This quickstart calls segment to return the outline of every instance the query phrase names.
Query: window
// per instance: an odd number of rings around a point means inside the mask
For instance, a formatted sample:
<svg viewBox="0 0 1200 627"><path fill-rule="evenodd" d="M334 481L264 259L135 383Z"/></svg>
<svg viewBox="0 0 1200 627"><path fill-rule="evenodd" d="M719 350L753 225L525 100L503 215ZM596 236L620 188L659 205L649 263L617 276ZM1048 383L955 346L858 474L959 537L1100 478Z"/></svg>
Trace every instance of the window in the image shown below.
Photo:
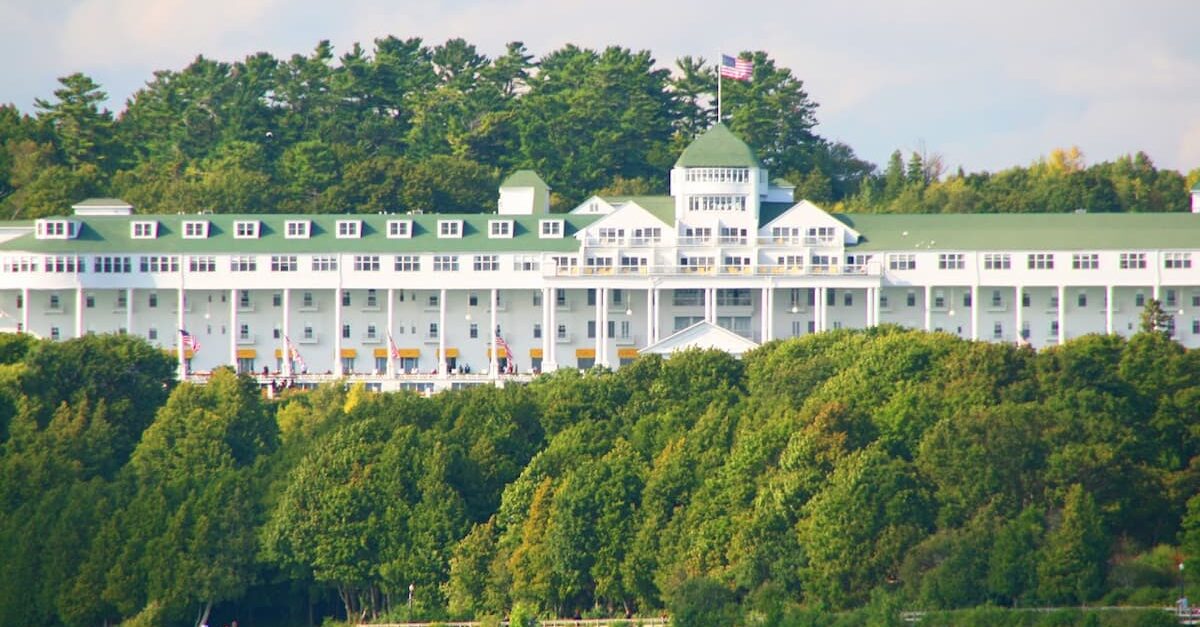
<svg viewBox="0 0 1200 627"><path fill-rule="evenodd" d="M36 239L74 239L77 235L79 226L77 222L66 220L52 220L40 219L36 221Z"/></svg>
<svg viewBox="0 0 1200 627"><path fill-rule="evenodd" d="M94 308L95 304L94 296L88 293L85 297L85 308Z"/></svg>
<svg viewBox="0 0 1200 627"><path fill-rule="evenodd" d="M394 257L394 270L398 272L415 272L420 271L421 267L420 261L420 257L416 255L398 255Z"/></svg>
<svg viewBox="0 0 1200 627"><path fill-rule="evenodd" d="M494 238L511 238L513 234L513 221L509 220L489 220L489 237Z"/></svg>
<svg viewBox="0 0 1200 627"><path fill-rule="evenodd" d="M889 270L916 270L916 254L893 254L889 256Z"/></svg>
<svg viewBox="0 0 1200 627"><path fill-rule="evenodd" d="M1027 256L1028 269L1049 270L1054 269L1054 258L1053 254L1045 253L1032 253Z"/></svg>
<svg viewBox="0 0 1200 627"><path fill-rule="evenodd" d="M542 328L540 323L534 323L533 328L533 339L540 339L542 336Z"/></svg>
<svg viewBox="0 0 1200 627"><path fill-rule="evenodd" d="M741 228L722 226L719 231L719 242L722 244L745 244L747 241L747 229Z"/></svg>
<svg viewBox="0 0 1200 627"><path fill-rule="evenodd" d="M380 271L380 257L377 255L356 255L354 258L354 271Z"/></svg>
<svg viewBox="0 0 1200 627"><path fill-rule="evenodd" d="M305 340L311 340L315 338L315 334L314 329L311 323L306 323L303 328L302 334Z"/></svg>
<svg viewBox="0 0 1200 627"><path fill-rule="evenodd" d="M152 292L148 294L147 304L149 308L157 308L158 303L158 299L157 294Z"/></svg>
<svg viewBox="0 0 1200 627"><path fill-rule="evenodd" d="M965 259L963 254L959 253L947 253L938 255L938 269L943 270L960 270L965 268Z"/></svg>
<svg viewBox="0 0 1200 627"><path fill-rule="evenodd" d="M428 332L427 337L431 339L437 339L439 335L439 328L437 322L430 322L428 328Z"/></svg>
<svg viewBox="0 0 1200 627"><path fill-rule="evenodd" d="M314 297L312 292L306 291L302 293L302 308L314 308Z"/></svg>
<svg viewBox="0 0 1200 627"><path fill-rule="evenodd" d="M633 239L632 244L636 246L641 245L651 245L660 243L662 231L661 227L646 227L644 228L635 228L633 231Z"/></svg>
<svg viewBox="0 0 1200 627"><path fill-rule="evenodd" d="M108 274L117 273L128 273L132 271L131 257L102 256L93 258L93 272L98 273ZM50 258L46 258L46 272L52 272L56 271L51 265L58 265Z"/></svg>
<svg viewBox="0 0 1200 627"><path fill-rule="evenodd" d="M205 220L189 220L184 223L184 239L203 239L209 236L209 222Z"/></svg>
<svg viewBox="0 0 1200 627"><path fill-rule="evenodd" d="M620 245L623 241L625 232L624 229L612 227L602 227L597 230L597 239L599 244L604 245Z"/></svg>
<svg viewBox="0 0 1200 627"><path fill-rule="evenodd" d="M48 309L53 310L61 310L62 307L60 297L56 294L51 294L48 299Z"/></svg>
<svg viewBox="0 0 1200 627"><path fill-rule="evenodd" d="M1145 294L1141 292L1137 292L1135 295L1135 306L1140 308L1145 306L1146 299Z"/></svg>
<svg viewBox="0 0 1200 627"><path fill-rule="evenodd" d="M475 271L495 271L499 270L499 264L498 255L475 255L473 267Z"/></svg>
<svg viewBox="0 0 1200 627"><path fill-rule="evenodd" d="M700 306L704 304L704 292L699 289L675 289L673 293L673 306Z"/></svg>
<svg viewBox="0 0 1200 627"><path fill-rule="evenodd" d="M966 291L963 295L962 304L964 308L968 308L972 307L972 295L970 291Z"/></svg>
<svg viewBox="0 0 1200 627"><path fill-rule="evenodd" d="M134 239L152 239L156 237L157 233L157 222L149 221L136 221L131 223L131 237Z"/></svg>
<svg viewBox="0 0 1200 627"><path fill-rule="evenodd" d="M194 272L215 272L216 270L215 256L191 256L189 259L189 271Z"/></svg>
<svg viewBox="0 0 1200 627"><path fill-rule="evenodd" d="M647 260L645 257L637 256L630 256L622 255L620 258L620 268L621 272L630 273L640 272L647 266Z"/></svg>
<svg viewBox="0 0 1200 627"><path fill-rule="evenodd" d="M563 234L563 220L540 220L539 223L540 233L540 237L545 238L560 238Z"/></svg>
<svg viewBox="0 0 1200 627"><path fill-rule="evenodd" d="M144 273L175 272L179 272L179 258L176 256L145 256L140 258L140 271Z"/></svg>
<svg viewBox="0 0 1200 627"><path fill-rule="evenodd" d="M995 308L999 308L1003 306L1003 302L1002 295L1000 290L993 290L991 297L991 307Z"/></svg>
<svg viewBox="0 0 1200 627"><path fill-rule="evenodd" d="M235 239L254 239L258 238L260 221L254 220L252 221L234 221L234 235Z"/></svg>
<svg viewBox="0 0 1200 627"><path fill-rule="evenodd" d="M851 307L853 304L853 294L849 291L845 291L843 298L843 305L846 307Z"/></svg>
<svg viewBox="0 0 1200 627"><path fill-rule="evenodd" d="M469 338L474 339L478 339L478 323L469 323Z"/></svg>
<svg viewBox="0 0 1200 627"><path fill-rule="evenodd" d="M1164 255L1164 267L1167 269L1187 269L1192 267L1191 260L1191 253L1185 252L1166 252Z"/></svg>
<svg viewBox="0 0 1200 627"><path fill-rule="evenodd" d="M596 320L588 320L586 324L586 337L589 339L594 339L596 336Z"/></svg>
<svg viewBox="0 0 1200 627"><path fill-rule="evenodd" d="M1021 297L1022 307L1031 307L1031 295L1027 292L1022 292Z"/></svg>
<svg viewBox="0 0 1200 627"><path fill-rule="evenodd" d="M341 333L343 339L349 339L351 336L351 324L343 324Z"/></svg>
<svg viewBox="0 0 1200 627"><path fill-rule="evenodd" d="M252 305L250 294L249 290L239 290L239 301L238 306L242 309L250 309Z"/></svg>
<svg viewBox="0 0 1200 627"><path fill-rule="evenodd" d="M447 272L459 270L459 260L457 255L435 255L433 261L433 269L435 272L440 271Z"/></svg>
<svg viewBox="0 0 1200 627"><path fill-rule="evenodd" d="M355 239L360 237L361 227L361 220L338 220L336 223L336 237L339 239Z"/></svg>
<svg viewBox="0 0 1200 627"><path fill-rule="evenodd" d="M1119 265L1120 269L1146 269L1146 253L1121 253L1119 257Z"/></svg>
<svg viewBox="0 0 1200 627"><path fill-rule="evenodd" d="M1165 306L1172 309L1178 306L1178 292L1174 289L1165 289Z"/></svg>
<svg viewBox="0 0 1200 627"><path fill-rule="evenodd" d="M1098 269L1099 265L1099 255L1096 253L1074 253L1072 256L1072 269L1079 270L1091 270Z"/></svg>
<svg viewBox="0 0 1200 627"><path fill-rule="evenodd" d="M718 289L716 294L717 298L717 304L720 306L750 306L752 303L752 297L751 290L747 289ZM614 294L620 292L617 289Z"/></svg>
<svg viewBox="0 0 1200 627"><path fill-rule="evenodd" d="M564 324L558 324L556 331L556 338L560 340L566 340L568 337L567 326Z"/></svg>
<svg viewBox="0 0 1200 627"><path fill-rule="evenodd" d="M945 294L940 290L934 291L933 303L933 307L937 309L945 309Z"/></svg>
<svg viewBox="0 0 1200 627"><path fill-rule="evenodd" d="M906 295L906 307L915 307L916 303L916 294L912 291L908 291Z"/></svg>
<svg viewBox="0 0 1200 627"><path fill-rule="evenodd" d="M750 181L750 172L748 168L712 167L702 167L698 168L689 168L685 170L686 181L692 182L746 183Z"/></svg>
<svg viewBox="0 0 1200 627"><path fill-rule="evenodd" d="M275 255L271 257L271 272L296 272L298 269L297 256L293 255Z"/></svg>
<svg viewBox="0 0 1200 627"><path fill-rule="evenodd" d="M514 257L513 262L513 270L520 272L537 272L540 268L540 259L536 256L529 256L519 255Z"/></svg>
<svg viewBox="0 0 1200 627"><path fill-rule="evenodd" d="M371 308L378 308L378 295L377 290L372 288L367 290L366 303L366 307Z"/></svg>
<svg viewBox="0 0 1200 627"><path fill-rule="evenodd" d="M230 257L230 270L236 272L252 272L257 270L257 261L255 256L235 256Z"/></svg>
<svg viewBox="0 0 1200 627"><path fill-rule="evenodd" d="M984 270L1006 270L1011 269L1011 254L1002 254L990 253L984 255Z"/></svg>
<svg viewBox="0 0 1200 627"><path fill-rule="evenodd" d="M1080 292L1077 296L1077 306L1080 308L1086 308L1088 300L1086 292Z"/></svg>
<svg viewBox="0 0 1200 627"><path fill-rule="evenodd" d="M272 296L272 306L277 308L282 306L282 294L278 293L274 293Z"/></svg>
<svg viewBox="0 0 1200 627"><path fill-rule="evenodd" d="M311 269L316 272L331 271L336 271L338 267L338 261L336 256L330 255L317 255L312 257Z"/></svg>
<svg viewBox="0 0 1200 627"><path fill-rule="evenodd" d="M351 306L352 302L352 298L350 290L344 290L341 294L342 307L347 307Z"/></svg>
<svg viewBox="0 0 1200 627"><path fill-rule="evenodd" d="M805 243L812 244L825 244L834 242L836 235L836 231L834 227L809 227L805 233Z"/></svg>
<svg viewBox="0 0 1200 627"><path fill-rule="evenodd" d="M993 339L998 340L1003 339L1003 326L1001 322L995 321L993 327Z"/></svg>
<svg viewBox="0 0 1200 627"><path fill-rule="evenodd" d="M606 256L589 256L585 261L585 267L589 273L594 273L605 274L610 272L613 265L613 258Z"/></svg>
<svg viewBox="0 0 1200 627"><path fill-rule="evenodd" d="M285 239L307 239L310 235L310 228L311 222L308 220L289 220L285 222Z"/></svg>
<svg viewBox="0 0 1200 627"><path fill-rule="evenodd" d="M688 195L688 206L690 211L745 211L746 207L746 195L715 194Z"/></svg>
<svg viewBox="0 0 1200 627"><path fill-rule="evenodd" d="M457 238L462 236L462 220L438 220L438 238Z"/></svg>
<svg viewBox="0 0 1200 627"><path fill-rule="evenodd" d="M387 237L393 239L406 238L410 238L412 234L412 220L389 220L387 223Z"/></svg>

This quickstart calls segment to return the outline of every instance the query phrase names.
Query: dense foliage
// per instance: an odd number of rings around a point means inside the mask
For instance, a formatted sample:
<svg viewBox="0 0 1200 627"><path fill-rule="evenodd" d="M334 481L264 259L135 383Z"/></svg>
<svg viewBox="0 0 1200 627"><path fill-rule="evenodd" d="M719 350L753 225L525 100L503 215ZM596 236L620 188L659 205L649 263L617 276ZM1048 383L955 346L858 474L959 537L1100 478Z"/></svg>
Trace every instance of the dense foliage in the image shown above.
<svg viewBox="0 0 1200 627"><path fill-rule="evenodd" d="M30 218L65 212L70 205L89 196L122 197L143 212L478 212L495 210L497 182L517 168L534 168L552 186L554 208L568 210L594 193L631 194L666 193L667 171L685 145L716 120L716 74L706 60L683 56L669 69L658 66L650 53L613 46L599 51L569 45L536 58L519 41L509 44L504 54L491 59L460 38L437 45L389 36L375 40L370 52L357 44L337 57L329 41L321 41L310 54L281 59L262 52L234 62L198 57L184 69L157 71L116 115L103 107L107 97L95 80L81 73L63 77L52 97L37 100L32 116L11 105L0 106L0 216ZM1200 167L1188 176L1156 168L1144 153L1087 167L1078 151L1056 151L1034 166L945 177L938 155L913 153L906 163L898 151L883 171L857 157L850 146L817 135L817 105L806 92L802 81L762 52L753 52L754 74L751 82L724 81L724 121L753 147L773 175L794 182L798 197L857 211L949 212L1000 211L1177 211L1186 209L1188 186L1200 179Z"/></svg>
<svg viewBox="0 0 1200 627"><path fill-rule="evenodd" d="M934 611L990 605L1169 604L1178 592L1178 560L1200 556L1200 352L1185 350L1152 327L1132 338L1088 335L1043 352L885 326L868 331L837 331L766 345L738 361L721 352L688 352L669 358L645 357L618 371L562 371L527 385L452 391L429 398L331 386L267 401L251 380L220 370L206 386L174 385L170 357L131 337L96 336L56 343L3 335L0 351L0 625L191 624L200 619L298 625L322 617L484 617L514 613L564 616L670 612L698 624L829 624L831 610L874 624L902 608Z"/></svg>

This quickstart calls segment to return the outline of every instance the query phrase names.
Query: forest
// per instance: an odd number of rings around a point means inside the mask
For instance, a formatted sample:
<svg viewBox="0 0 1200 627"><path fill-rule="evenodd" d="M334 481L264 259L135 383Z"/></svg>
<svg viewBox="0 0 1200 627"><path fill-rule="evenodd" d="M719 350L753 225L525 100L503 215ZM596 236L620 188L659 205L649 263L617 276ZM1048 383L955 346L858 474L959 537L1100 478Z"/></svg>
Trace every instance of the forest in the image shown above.
<svg viewBox="0 0 1200 627"><path fill-rule="evenodd" d="M332 620L479 619L495 624L500 617L670 616L681 625L894 625L900 610L971 610L939 624L1003 624L1004 608L1089 605L1170 606L1181 592L1200 590L1200 481L1200 352L1184 350L1150 317L1133 337L1089 335L1040 351L894 327L835 331L768 343L739 359L714 350L643 357L618 370L558 371L526 385L484 386L433 395L371 393L359 386L331 385L267 400L252 379L219 370L207 385L174 383L172 358L136 337L104 334L54 343L19 335L0 335L0 624L37 626L242 624L300 625ZM1167 612L1149 610L1109 624L1172 624ZM1102 624L1068 616L1045 624Z"/></svg>
<svg viewBox="0 0 1200 627"><path fill-rule="evenodd" d="M357 43L338 55L329 41L320 41L310 53L281 59L262 52L234 62L198 57L185 68L159 70L113 114L102 86L82 73L61 77L59 88L24 113L12 104L0 106L0 218L25 219L61 214L86 197L121 197L143 212L312 213L493 212L499 180L516 169L533 168L553 187L552 208L565 212L593 194L655 194L667 192L667 172L685 145L716 120L716 75L710 61L686 56L663 68L650 53L612 46L600 51L569 45L536 58L520 41L508 44L504 53L491 59L460 38L437 45L392 36L376 39L369 50ZM1035 162L994 172L947 171L943 157L922 147L897 150L882 168L858 157L851 146L818 135L818 104L807 94L802 80L762 51L742 53L755 64L750 82L724 80L724 122L753 148L773 176L794 183L797 195L838 212L962 212L1187 211L1189 188L1200 180L1200 166L1186 174L1157 167L1142 151L1091 165L1076 147L1051 147Z"/></svg>

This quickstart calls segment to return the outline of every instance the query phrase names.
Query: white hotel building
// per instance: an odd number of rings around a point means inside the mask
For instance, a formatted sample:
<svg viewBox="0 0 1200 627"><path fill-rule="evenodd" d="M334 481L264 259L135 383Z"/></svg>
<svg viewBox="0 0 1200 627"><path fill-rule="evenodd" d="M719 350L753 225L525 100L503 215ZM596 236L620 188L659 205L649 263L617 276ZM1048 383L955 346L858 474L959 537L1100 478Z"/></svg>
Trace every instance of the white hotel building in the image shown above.
<svg viewBox="0 0 1200 627"><path fill-rule="evenodd" d="M832 329L892 323L986 341L1013 342L1023 337L1037 348L1089 333L1133 334L1146 299L1157 298L1174 318L1174 336L1187 347L1200 346L1200 258L1200 216L1189 214L1105 214L835 215L792 197L792 185L771 179L749 147L719 124L691 143L670 172L669 197L592 197L567 214L549 213L549 188L534 172L520 171L503 181L497 214L275 215L137 215L121 200L89 200L74 206L74 215L0 224L0 326L58 340L106 331L136 334L176 354L182 327L196 337L201 350L180 355L180 371L198 375L222 365L309 382L339 376L365 377L372 386L432 388L507 379L504 350L491 351L495 332L505 340L519 374L565 367L618 366L643 350L666 351L683 341L727 345L734 334L752 344ZM288 359L287 337L306 367ZM1192 190L1193 213L1200 211L1199 186Z"/></svg>

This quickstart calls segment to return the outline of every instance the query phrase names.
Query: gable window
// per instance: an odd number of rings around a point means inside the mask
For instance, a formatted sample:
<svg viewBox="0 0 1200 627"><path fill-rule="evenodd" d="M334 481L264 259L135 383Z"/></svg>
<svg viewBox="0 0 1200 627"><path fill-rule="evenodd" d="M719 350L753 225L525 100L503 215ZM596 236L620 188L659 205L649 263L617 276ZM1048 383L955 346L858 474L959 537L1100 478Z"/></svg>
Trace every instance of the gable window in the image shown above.
<svg viewBox="0 0 1200 627"><path fill-rule="evenodd" d="M290 239L307 239L310 235L310 228L311 222L307 220L290 220L285 222L285 238Z"/></svg>
<svg viewBox="0 0 1200 627"><path fill-rule="evenodd" d="M662 235L662 229L659 227L646 227L642 228L635 228L633 231L633 239L632 244L636 246L647 245L652 245L660 243Z"/></svg>
<svg viewBox="0 0 1200 627"><path fill-rule="evenodd" d="M361 227L361 220L338 220L336 223L336 237L340 239L352 239L360 237Z"/></svg>
<svg viewBox="0 0 1200 627"><path fill-rule="evenodd" d="M835 227L811 227L806 230L805 244L824 244L834 242L835 238Z"/></svg>
<svg viewBox="0 0 1200 627"><path fill-rule="evenodd" d="M185 221L183 224L183 238L188 239L204 239L208 237L208 221Z"/></svg>
<svg viewBox="0 0 1200 627"><path fill-rule="evenodd" d="M235 239L254 239L258 238L259 232L259 221L234 221L234 235Z"/></svg>
<svg viewBox="0 0 1200 627"><path fill-rule="evenodd" d="M489 223L489 237L494 238L511 238L513 234L513 221L509 220L491 220Z"/></svg>
<svg viewBox="0 0 1200 627"><path fill-rule="evenodd" d="M410 238L412 233L412 224L411 220L389 220L387 223L387 237L392 239L401 238Z"/></svg>
<svg viewBox="0 0 1200 627"><path fill-rule="evenodd" d="M136 221L131 224L131 237L134 239L152 239L156 237L157 233L157 222L149 221Z"/></svg>
<svg viewBox="0 0 1200 627"><path fill-rule="evenodd" d="M458 220L438 220L438 236L441 238L457 238L462 236L462 221Z"/></svg>
<svg viewBox="0 0 1200 627"><path fill-rule="evenodd" d="M560 238L563 234L563 220L539 220L540 237L545 238Z"/></svg>

